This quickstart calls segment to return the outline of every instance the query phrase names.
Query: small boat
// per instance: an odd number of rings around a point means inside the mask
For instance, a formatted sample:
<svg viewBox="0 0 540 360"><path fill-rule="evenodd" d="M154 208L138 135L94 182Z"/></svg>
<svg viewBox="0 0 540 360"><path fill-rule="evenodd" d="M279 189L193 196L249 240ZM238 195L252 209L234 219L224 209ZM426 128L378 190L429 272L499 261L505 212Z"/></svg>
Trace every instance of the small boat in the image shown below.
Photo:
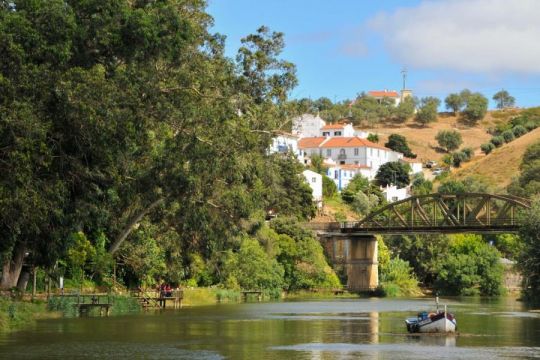
<svg viewBox="0 0 540 360"><path fill-rule="evenodd" d="M405 321L408 332L413 333L454 333L456 330L457 323L453 314L448 313L445 304L444 310L437 310L434 313L420 312L417 317L407 318Z"/></svg>

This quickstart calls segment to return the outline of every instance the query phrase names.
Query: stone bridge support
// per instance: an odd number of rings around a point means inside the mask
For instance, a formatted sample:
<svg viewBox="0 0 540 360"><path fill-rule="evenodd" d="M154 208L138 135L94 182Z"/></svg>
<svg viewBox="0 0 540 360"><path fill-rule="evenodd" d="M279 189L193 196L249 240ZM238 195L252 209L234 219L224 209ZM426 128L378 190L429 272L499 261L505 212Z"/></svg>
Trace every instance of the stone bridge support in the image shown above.
<svg viewBox="0 0 540 360"><path fill-rule="evenodd" d="M376 289L379 285L378 276L378 264L377 260L378 252L377 240L375 236L334 233L318 233L318 236L323 246L333 265L337 266L341 265L344 266L347 277L347 284L349 291L371 291Z"/></svg>

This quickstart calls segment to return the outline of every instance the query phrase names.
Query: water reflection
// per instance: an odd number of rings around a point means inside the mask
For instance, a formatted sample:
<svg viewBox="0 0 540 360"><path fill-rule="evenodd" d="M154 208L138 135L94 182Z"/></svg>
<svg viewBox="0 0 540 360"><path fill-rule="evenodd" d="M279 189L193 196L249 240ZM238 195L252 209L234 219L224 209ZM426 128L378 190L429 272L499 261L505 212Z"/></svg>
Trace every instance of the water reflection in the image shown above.
<svg viewBox="0 0 540 360"><path fill-rule="evenodd" d="M33 358L37 359L76 358L95 358L204 359L349 359L360 357L368 359L489 358L523 358L540 357L540 319L537 314L528 312L521 304L513 300L487 301L472 299L445 299L457 317L459 336L411 335L405 331L404 318L432 306L432 301L423 299L409 300L363 299L359 300L314 301L209 306L120 317L48 320L39 322L34 329L7 335L0 342L0 358Z"/></svg>

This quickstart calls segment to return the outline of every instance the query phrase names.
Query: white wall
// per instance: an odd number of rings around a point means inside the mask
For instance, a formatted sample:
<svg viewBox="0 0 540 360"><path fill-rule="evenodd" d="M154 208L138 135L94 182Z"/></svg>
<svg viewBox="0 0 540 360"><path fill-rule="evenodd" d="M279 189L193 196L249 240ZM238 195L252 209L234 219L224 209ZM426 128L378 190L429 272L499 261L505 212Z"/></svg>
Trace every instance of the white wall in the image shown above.
<svg viewBox="0 0 540 360"><path fill-rule="evenodd" d="M304 114L298 117L297 117L292 120L292 134L301 137L315 137L320 136L320 129L326 124L324 120L317 115L308 114Z"/></svg>
<svg viewBox="0 0 540 360"><path fill-rule="evenodd" d="M297 137L284 135L280 135L273 138L269 149L269 153L286 153L288 152L293 154L297 157L300 162L304 162L303 152L298 147L298 141Z"/></svg>
<svg viewBox="0 0 540 360"><path fill-rule="evenodd" d="M390 202L400 201L409 197L409 190L407 187L399 189L394 185L390 186L385 187L387 188L381 188L383 193L385 196L387 201Z"/></svg>
<svg viewBox="0 0 540 360"><path fill-rule="evenodd" d="M310 170L306 170L302 172L307 182L309 184L312 189L313 200L319 203L322 202L323 194L322 175Z"/></svg>

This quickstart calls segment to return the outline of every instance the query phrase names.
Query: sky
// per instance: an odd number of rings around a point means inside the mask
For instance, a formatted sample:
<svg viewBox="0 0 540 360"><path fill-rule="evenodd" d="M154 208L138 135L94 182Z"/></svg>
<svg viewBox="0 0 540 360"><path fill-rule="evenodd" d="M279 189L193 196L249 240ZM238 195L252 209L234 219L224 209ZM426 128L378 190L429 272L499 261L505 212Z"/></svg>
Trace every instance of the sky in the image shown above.
<svg viewBox="0 0 540 360"><path fill-rule="evenodd" d="M407 86L418 97L435 96L443 100L450 92L458 92L465 88L483 93L490 99L490 107L494 108L493 94L503 88L516 98L517 107L540 106L540 0L333 0L208 0L208 11L214 18L213 31L227 36L226 47L228 56L234 57L240 45L240 39L263 25L285 34L286 46L281 57L296 64L299 84L289 95L293 98L318 98L324 96L336 101L353 98L362 91L387 89L398 90L402 88L402 69L407 68Z"/></svg>

